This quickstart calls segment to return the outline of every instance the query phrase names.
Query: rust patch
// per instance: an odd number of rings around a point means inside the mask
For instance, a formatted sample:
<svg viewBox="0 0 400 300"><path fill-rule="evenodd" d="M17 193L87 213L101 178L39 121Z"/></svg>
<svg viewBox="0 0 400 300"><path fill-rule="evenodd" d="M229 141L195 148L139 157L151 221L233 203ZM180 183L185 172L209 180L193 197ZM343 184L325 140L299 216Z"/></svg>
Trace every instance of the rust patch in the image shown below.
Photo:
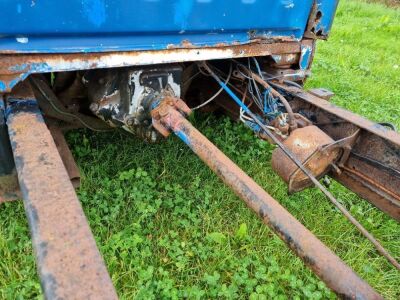
<svg viewBox="0 0 400 300"><path fill-rule="evenodd" d="M70 180L74 188L78 188L80 184L80 172L70 149L69 148L64 136L60 128L57 124L50 124L49 129L56 145L58 151L63 162L65 168L68 174Z"/></svg>
<svg viewBox="0 0 400 300"><path fill-rule="evenodd" d="M334 140L316 126L307 126L307 127L295 129L291 134L283 143L304 165L317 179L324 175L329 169L330 164L334 162L340 153L340 149L336 148L327 151L323 151L323 147L334 143ZM289 193L297 192L303 190L304 188L314 186L313 182L297 166L280 148L274 150L272 157L272 167L277 173L289 186Z"/></svg>
<svg viewBox="0 0 400 300"><path fill-rule="evenodd" d="M263 222L273 230L287 245L297 255L337 294L350 299L383 299L366 282L361 279L338 257L265 191L252 179L235 164L185 119L184 115L174 107L180 100L173 101L169 98L168 102L162 102L152 115L155 119L154 123L158 124L157 130L162 125L161 133L172 131L186 143L203 161L208 166L254 211L262 218Z"/></svg>
<svg viewBox="0 0 400 300"><path fill-rule="evenodd" d="M44 122L39 110L35 102L21 101L12 109L7 121L19 181L37 260L38 270L45 298L50 299L116 299L117 296L82 209L51 135Z"/></svg>
<svg viewBox="0 0 400 300"><path fill-rule="evenodd" d="M350 189L361 197L365 199L396 220L400 222L400 202L397 196L393 198L393 193L387 193L387 190L376 184L376 182L371 181L369 177L367 181L363 177L365 176L358 176L360 172L348 171L352 169L346 169L340 174L333 174L334 178L343 185L350 188Z"/></svg>
<svg viewBox="0 0 400 300"><path fill-rule="evenodd" d="M278 85L282 89L294 96L294 111L301 111L317 126L335 140L341 140L353 134L359 129L360 133L357 140L351 148L345 161L341 160L339 165L340 169L329 174L345 186L376 206L396 220L400 220L400 133L375 123L342 108L338 107L319 97L297 88Z"/></svg>
<svg viewBox="0 0 400 300"><path fill-rule="evenodd" d="M30 72L46 72L46 68L53 68L47 71L67 71L63 67L64 64L68 64L76 65L80 63L88 69L96 68L101 62L106 60L110 61L109 67L126 66L123 64L131 58L147 55L155 58L157 57L162 58L163 55L167 56L171 54L178 55L183 55L193 52L193 50L200 51L231 51L234 57L240 55L254 56L255 55L267 55L271 53L300 53L300 43L291 41L282 43L263 43L263 42L238 45L222 45L206 47L192 47L190 43L186 43L184 48L174 48L163 50L129 51L97 53L77 53L55 54L4 54L0 55L0 74L1 78L6 75ZM197 59L193 57L192 61ZM116 60L117 57L121 59Z"/></svg>
<svg viewBox="0 0 400 300"><path fill-rule="evenodd" d="M244 44L238 44L226 45L222 43L217 45L197 47L192 45L189 41L185 41L179 46L169 45L167 49L163 50L127 51L120 51L100 53L76 53L54 54L39 53L29 54L0 54L0 91L10 91L17 82L26 78L29 74L92 69L101 68L124 67L138 65L147 65L168 63L198 61L204 60L262 56L274 54L292 54L300 53L300 43L292 40L288 41L282 41L274 40L272 41L259 40Z"/></svg>
<svg viewBox="0 0 400 300"><path fill-rule="evenodd" d="M21 194L19 188L17 176L16 172L11 173L13 174L8 175L0 176L0 204L5 202L17 200L21 198Z"/></svg>

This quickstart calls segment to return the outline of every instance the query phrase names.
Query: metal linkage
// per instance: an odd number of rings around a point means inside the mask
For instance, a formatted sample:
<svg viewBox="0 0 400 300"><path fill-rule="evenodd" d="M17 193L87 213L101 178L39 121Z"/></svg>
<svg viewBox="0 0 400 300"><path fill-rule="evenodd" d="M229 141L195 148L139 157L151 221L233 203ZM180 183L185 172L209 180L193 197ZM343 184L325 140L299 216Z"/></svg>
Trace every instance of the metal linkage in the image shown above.
<svg viewBox="0 0 400 300"><path fill-rule="evenodd" d="M294 253L302 259L306 265L310 267L319 278L341 297L351 299L383 299L380 295L364 281L349 267L274 199L194 127L185 117L191 112L184 102L178 99L167 97L159 102L151 112L154 127L166 137L172 131L198 155L203 161L209 167L262 219L264 223L280 237Z"/></svg>
<svg viewBox="0 0 400 300"><path fill-rule="evenodd" d="M38 270L44 294L46 299L117 299L116 293L102 258L98 250L80 203L76 195L52 137L45 123L35 100L31 99L9 99L7 110L7 124L20 186L32 237L37 260Z"/></svg>
<svg viewBox="0 0 400 300"><path fill-rule="evenodd" d="M208 66L205 62L203 66L213 77L229 94L233 99L253 120L284 153L296 164L307 177L309 177L313 184L322 191L325 195L342 213L359 231L366 238L373 244L379 253L383 256L396 268L400 271L400 265L376 239L356 220L344 206L340 204L338 200L324 187L304 165L297 157L286 148L283 144L257 117L222 81L218 77Z"/></svg>

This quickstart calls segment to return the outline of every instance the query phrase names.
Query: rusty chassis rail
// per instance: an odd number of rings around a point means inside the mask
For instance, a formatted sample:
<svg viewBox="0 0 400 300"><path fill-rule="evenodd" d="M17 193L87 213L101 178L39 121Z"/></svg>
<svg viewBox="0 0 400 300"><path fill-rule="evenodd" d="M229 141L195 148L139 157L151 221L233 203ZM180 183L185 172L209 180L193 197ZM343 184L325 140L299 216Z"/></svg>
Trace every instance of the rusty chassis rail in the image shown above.
<svg viewBox="0 0 400 300"><path fill-rule="evenodd" d="M84 70L102 68L122 67L140 65L145 65L206 60L219 59L263 56L278 54L297 54L301 52L301 43L312 43L308 41L299 42L293 41L267 41L257 40L247 44L239 45L220 45L208 47L197 48L189 45L184 48L174 48L163 50L152 50L128 52L129 51L97 53L41 54L27 54L5 53L0 53L0 92L9 92L19 82L25 79L29 75L35 73L41 73L65 71Z"/></svg>
<svg viewBox="0 0 400 300"><path fill-rule="evenodd" d="M175 98L167 97L152 111L153 125L162 134L166 136L172 131L212 170L261 218L264 223L280 237L293 252L303 260L306 265L312 269L314 273L342 298L351 299L382 299L382 297L377 293L349 267L316 237L243 171L236 165L192 125L185 117L191 112L184 102Z"/></svg>
<svg viewBox="0 0 400 300"><path fill-rule="evenodd" d="M12 95L7 98L7 124L20 187L32 237L42 288L46 299L117 299L116 293L102 258L99 252L84 213L56 147L51 134L44 121L35 99Z"/></svg>
<svg viewBox="0 0 400 300"><path fill-rule="evenodd" d="M335 140L346 138L360 130L357 140L351 148L347 161L341 165L339 170L332 170L329 175L365 199L396 220L400 222L400 133L373 122L333 104L312 94L295 87L291 87L275 84L281 89L293 97L293 105L296 112L301 111L313 119L314 123Z"/></svg>

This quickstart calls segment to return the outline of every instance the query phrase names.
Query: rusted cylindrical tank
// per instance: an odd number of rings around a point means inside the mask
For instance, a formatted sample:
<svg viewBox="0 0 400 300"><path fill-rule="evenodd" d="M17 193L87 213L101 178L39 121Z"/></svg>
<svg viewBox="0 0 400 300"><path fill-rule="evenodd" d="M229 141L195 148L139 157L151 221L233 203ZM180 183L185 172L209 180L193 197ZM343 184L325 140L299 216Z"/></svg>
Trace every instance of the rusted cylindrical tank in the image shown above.
<svg viewBox="0 0 400 300"><path fill-rule="evenodd" d="M340 153L340 148L334 148L322 151L324 146L334 143L334 140L316 126L307 126L307 127L295 129L291 134L283 143L313 174L315 177L319 178L325 174L329 170L330 166L338 157ZM272 157L272 167L277 173L289 186L289 193L296 192L313 185L311 181L297 166L280 148L274 150Z"/></svg>

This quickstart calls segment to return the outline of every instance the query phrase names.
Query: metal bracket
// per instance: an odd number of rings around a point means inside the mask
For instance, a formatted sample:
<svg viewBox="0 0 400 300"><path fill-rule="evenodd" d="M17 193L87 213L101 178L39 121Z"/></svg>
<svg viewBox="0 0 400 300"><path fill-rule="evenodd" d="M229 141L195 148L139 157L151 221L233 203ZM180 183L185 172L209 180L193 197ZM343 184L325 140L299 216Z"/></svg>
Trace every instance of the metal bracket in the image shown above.
<svg viewBox="0 0 400 300"><path fill-rule="evenodd" d="M358 138L361 131L361 129L357 129L354 133L349 136L342 139L338 140L331 144L325 146L320 150L323 152L328 152L338 148L342 149L342 153L340 157L337 162L337 166L340 168L343 168L345 163L348 159L350 154L353 147L357 141ZM339 174L341 173L340 169L336 168L334 165L334 171Z"/></svg>
<svg viewBox="0 0 400 300"><path fill-rule="evenodd" d="M157 100L152 106L155 108L151 111L152 121L153 127L161 133L164 137L168 137L171 132L170 127L171 129L173 126L172 121L180 118L171 118L171 115L182 114L180 115L187 116L191 114L191 110L186 104L183 100L176 98L168 96L161 100Z"/></svg>

